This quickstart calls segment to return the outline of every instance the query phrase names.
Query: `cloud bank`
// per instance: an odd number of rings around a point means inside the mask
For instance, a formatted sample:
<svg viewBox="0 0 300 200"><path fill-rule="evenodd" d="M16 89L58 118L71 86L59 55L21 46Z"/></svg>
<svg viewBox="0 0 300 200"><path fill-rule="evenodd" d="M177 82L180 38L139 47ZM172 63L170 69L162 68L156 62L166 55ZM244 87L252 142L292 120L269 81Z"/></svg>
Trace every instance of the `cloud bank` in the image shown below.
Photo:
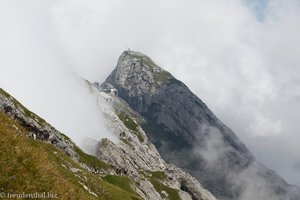
<svg viewBox="0 0 300 200"><path fill-rule="evenodd" d="M52 6L52 2L25 1L11 1L5 2L1 1L0 10L0 20L1 24L0 41L1 45L0 50L1 57L0 62L1 67L0 80L0 86L4 89L9 92L27 107L44 118L57 129L63 132L73 139L73 141L90 153L92 154L91 141L98 141L104 137L112 139L113 137L104 125L102 116L98 109L97 103L85 87L82 80L75 72L64 55L62 47L55 32L55 28L52 23L52 19L49 13L49 7Z"/></svg>
<svg viewBox="0 0 300 200"><path fill-rule="evenodd" d="M71 121L73 113L71 108L79 109L77 113L92 113L94 109L91 107L88 112L83 111L81 96L76 86L77 95L67 93L67 87L74 88L75 83L66 78L72 72L93 81L103 81L116 65L117 59L123 50L129 48L143 52L184 82L241 138L260 161L276 171L291 183L300 185L300 148L297 142L300 138L299 132L300 90L299 46L300 40L300 3L296 0L264 0L260 1L238 0L227 1L223 0L163 0L143 1L137 0L85 1L81 0L45 1L30 0L25 2L13 1L1 1L0 12L1 31L0 36L1 43L0 52L3 57L0 62L1 66L0 84L32 109L58 127L66 130L73 125L76 130L80 121ZM100 129L95 121L93 130ZM90 122L83 121L88 128ZM60 112L68 108L68 112ZM88 119L84 114L81 118Z"/></svg>

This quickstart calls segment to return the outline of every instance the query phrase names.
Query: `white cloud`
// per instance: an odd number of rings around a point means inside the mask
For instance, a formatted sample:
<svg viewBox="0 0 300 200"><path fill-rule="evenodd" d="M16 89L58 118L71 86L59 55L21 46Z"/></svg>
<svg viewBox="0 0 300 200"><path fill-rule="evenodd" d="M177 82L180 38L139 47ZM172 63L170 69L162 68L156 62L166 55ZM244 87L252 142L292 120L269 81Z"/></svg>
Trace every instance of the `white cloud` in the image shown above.
<svg viewBox="0 0 300 200"><path fill-rule="evenodd" d="M37 1L20 2L18 1L1 2L0 11L1 30L0 35L0 41L1 45L0 50L1 57L0 62L1 67L0 80L1 87L9 92L31 110L43 117L52 125L69 136L79 145L89 151L84 145L87 138L95 140L99 140L103 137L113 138L102 122L102 116L98 110L96 102L88 91L83 85L65 58L64 54L52 23L52 19L48 12L51 5L50 1L42 3Z"/></svg>

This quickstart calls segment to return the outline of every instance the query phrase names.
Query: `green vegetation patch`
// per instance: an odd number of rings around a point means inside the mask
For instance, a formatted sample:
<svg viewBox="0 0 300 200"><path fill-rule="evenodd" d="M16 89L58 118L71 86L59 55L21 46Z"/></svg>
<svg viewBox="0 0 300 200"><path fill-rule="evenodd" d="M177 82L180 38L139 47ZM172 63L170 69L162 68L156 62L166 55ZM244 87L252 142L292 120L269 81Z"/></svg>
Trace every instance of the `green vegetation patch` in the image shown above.
<svg viewBox="0 0 300 200"><path fill-rule="evenodd" d="M167 174L166 176L165 172L161 171L151 171L145 170L147 171L140 171L140 172L143 176L147 178L151 178L159 180L165 180L167 178Z"/></svg>
<svg viewBox="0 0 300 200"><path fill-rule="evenodd" d="M129 129L136 132L138 131L138 124L134 122L134 120L123 112L121 112L118 116L120 119L128 129Z"/></svg>
<svg viewBox="0 0 300 200"><path fill-rule="evenodd" d="M168 72L164 70L162 70L162 71L156 74L155 73L154 80L156 82L162 82L162 83L168 80L171 76L172 75Z"/></svg>
<svg viewBox="0 0 300 200"><path fill-rule="evenodd" d="M116 112L117 113L130 113L127 115L134 116L133 118L137 123L138 124L142 124L144 121L143 117L138 113L134 111L130 108L130 106L127 102L122 99L121 100L120 98L115 100L113 105L114 109Z"/></svg>
<svg viewBox="0 0 300 200"><path fill-rule="evenodd" d="M134 132L135 136L136 134L138 138L141 143L145 142L144 141L144 138L140 132Z"/></svg>
<svg viewBox="0 0 300 200"><path fill-rule="evenodd" d="M107 182L117 186L130 193L136 195L136 192L134 192L130 185L133 183L129 180L129 178L125 176L124 176L106 175L108 176L103 177L102 179Z"/></svg>
<svg viewBox="0 0 300 200"><path fill-rule="evenodd" d="M111 168L111 166L102 161L98 159L94 156L84 153L79 147L75 146L74 147L75 152L79 155L79 161L86 164L91 167L95 168L96 169L102 169L106 170Z"/></svg>
<svg viewBox="0 0 300 200"><path fill-rule="evenodd" d="M179 195L178 190L172 188L160 182L156 179L155 178L151 178L149 179L152 184L156 190L161 196L162 198L166 198L170 200L180 200L180 196ZM162 192L164 191L169 195L167 196Z"/></svg>
<svg viewBox="0 0 300 200"><path fill-rule="evenodd" d="M178 190L172 188L162 183L161 181L167 178L167 175L162 171L147 171L145 172L141 171L141 172L144 176L148 178L148 179L152 184L156 190L161 196L162 198L166 198L170 200L180 200L180 196L179 195ZM164 191L166 192L163 192Z"/></svg>
<svg viewBox="0 0 300 200"><path fill-rule="evenodd" d="M145 142L144 141L144 138L142 134L142 132L141 134L138 128L139 125L129 116L126 113L122 112L118 114L119 119L120 119L129 130L131 130L132 133L136 135L141 143Z"/></svg>
<svg viewBox="0 0 300 200"><path fill-rule="evenodd" d="M155 172L150 172L152 176L150 177L155 178L161 180L163 180L167 178L166 174L162 171L153 171Z"/></svg>
<svg viewBox="0 0 300 200"><path fill-rule="evenodd" d="M133 144L131 144L127 139L123 139L122 137L121 141L127 145L132 148L134 148Z"/></svg>

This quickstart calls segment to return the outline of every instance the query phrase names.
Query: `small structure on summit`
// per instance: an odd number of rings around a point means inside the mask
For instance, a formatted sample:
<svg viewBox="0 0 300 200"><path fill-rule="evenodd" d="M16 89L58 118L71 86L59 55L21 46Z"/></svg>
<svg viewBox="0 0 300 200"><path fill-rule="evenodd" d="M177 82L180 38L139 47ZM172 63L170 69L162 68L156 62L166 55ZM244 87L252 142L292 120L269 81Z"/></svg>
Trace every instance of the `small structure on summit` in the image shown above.
<svg viewBox="0 0 300 200"><path fill-rule="evenodd" d="M101 84L97 83L93 83L93 85L97 88L99 92L103 92L112 96L117 96L118 94L118 90L116 88L109 84L105 83Z"/></svg>
<svg viewBox="0 0 300 200"><path fill-rule="evenodd" d="M114 88L112 89L110 89L109 93L116 96L118 95L118 90Z"/></svg>
<svg viewBox="0 0 300 200"><path fill-rule="evenodd" d="M104 92L113 96L117 96L118 94L118 90L114 88L100 88L99 92L100 90L100 92Z"/></svg>

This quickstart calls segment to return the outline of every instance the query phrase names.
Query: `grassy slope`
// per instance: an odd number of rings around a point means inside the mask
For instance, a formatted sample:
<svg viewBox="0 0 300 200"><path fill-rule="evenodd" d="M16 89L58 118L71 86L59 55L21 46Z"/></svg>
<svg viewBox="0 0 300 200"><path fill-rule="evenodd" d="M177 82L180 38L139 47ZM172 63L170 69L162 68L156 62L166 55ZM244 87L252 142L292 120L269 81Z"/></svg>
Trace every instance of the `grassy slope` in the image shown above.
<svg viewBox="0 0 300 200"><path fill-rule="evenodd" d="M98 175L90 172L83 168L77 163L53 145L49 143L31 139L26 136L28 131L27 129L23 127L16 121L8 117L0 110L0 164L1 168L0 173L0 192L22 193L23 192L29 193L40 192L50 192L58 194L59 199L83 199L87 200L92 199L118 199L131 200L140 199L135 192L128 191L128 188L122 189L118 183L121 179L122 184L130 184L129 180L116 176L114 182L103 179ZM107 169L109 166L93 157L84 153L76 146L76 150L80 156L80 160L90 166ZM74 173L69 169L76 169ZM85 189L83 185L87 187Z"/></svg>
<svg viewBox="0 0 300 200"><path fill-rule="evenodd" d="M156 179L154 178L150 178L150 181L156 190L161 196L162 198L166 198L170 200L180 200L180 197L178 193L178 190L172 188L162 183ZM167 195L167 196L162 192L165 191Z"/></svg>
<svg viewBox="0 0 300 200"><path fill-rule="evenodd" d="M175 189L170 187L163 183L163 182L167 177L167 175L162 171L147 171L148 174L144 174L144 176L148 178L148 179L152 184L156 190L160 195L162 198L166 198L170 200L180 200L180 196L179 195L178 190ZM167 196L165 194L166 192ZM150 177L149 175L150 173Z"/></svg>
<svg viewBox="0 0 300 200"><path fill-rule="evenodd" d="M138 124L129 116L126 113L122 112L118 115L119 118L130 131L137 136L140 142L142 143L144 142L144 138L142 134L142 132L141 134L138 128Z"/></svg>

